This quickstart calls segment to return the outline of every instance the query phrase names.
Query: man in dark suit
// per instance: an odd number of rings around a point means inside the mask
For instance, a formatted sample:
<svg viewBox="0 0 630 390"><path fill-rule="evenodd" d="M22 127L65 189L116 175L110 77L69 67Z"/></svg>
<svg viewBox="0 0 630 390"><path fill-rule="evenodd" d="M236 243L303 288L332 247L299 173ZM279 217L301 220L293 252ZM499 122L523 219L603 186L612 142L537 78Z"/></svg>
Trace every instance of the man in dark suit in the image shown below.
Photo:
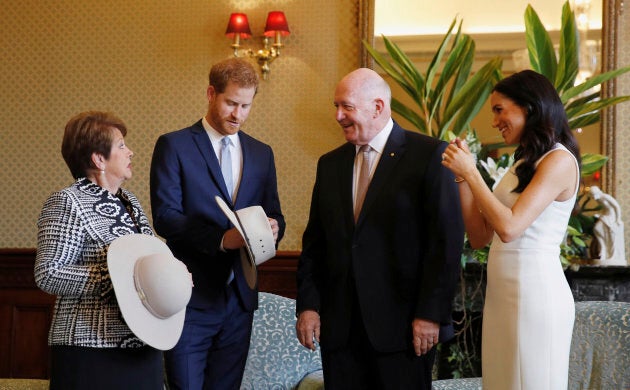
<svg viewBox="0 0 630 390"><path fill-rule="evenodd" d="M249 286L245 278L238 251L246 244L237 229L232 226L215 201L215 196L219 196L235 210L254 205L261 205L268 217L277 243L286 229L280 206L273 152L269 146L240 131L240 127L248 117L258 85L258 76L254 68L245 60L233 58L215 64L210 71L207 93L209 104L206 116L190 127L160 136L156 143L152 160L150 180L153 222L156 232L164 238L175 256L186 264L193 277L194 286L192 296L187 308L184 328L177 346L165 354L167 378L171 389L199 390L204 389L239 389L247 357L254 310L258 306L257 290Z"/></svg>
<svg viewBox="0 0 630 390"><path fill-rule="evenodd" d="M320 340L326 389L430 389L436 342L452 336L451 307L458 278L464 233L457 188L452 174L440 164L447 143L428 136L404 130L391 119L391 91L386 82L373 70L362 68L350 73L338 83L335 93L336 120L342 127L347 143L321 157L318 163L309 219L303 238L303 247L298 269L297 321L296 330L301 345L313 349ZM361 194L362 166L369 175L369 184L363 200ZM365 152L361 145L370 145Z"/></svg>

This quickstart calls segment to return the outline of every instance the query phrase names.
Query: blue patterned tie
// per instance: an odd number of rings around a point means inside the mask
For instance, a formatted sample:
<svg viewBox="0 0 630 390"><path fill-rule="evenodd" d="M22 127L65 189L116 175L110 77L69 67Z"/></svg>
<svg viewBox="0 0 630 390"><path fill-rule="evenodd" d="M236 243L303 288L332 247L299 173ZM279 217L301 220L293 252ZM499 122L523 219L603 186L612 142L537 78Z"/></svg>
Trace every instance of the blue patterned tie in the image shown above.
<svg viewBox="0 0 630 390"><path fill-rule="evenodd" d="M230 152L231 140L226 136L221 139L221 149L220 164L223 177L229 194L230 200L232 200L232 196L234 188L233 183L232 165L231 150Z"/></svg>

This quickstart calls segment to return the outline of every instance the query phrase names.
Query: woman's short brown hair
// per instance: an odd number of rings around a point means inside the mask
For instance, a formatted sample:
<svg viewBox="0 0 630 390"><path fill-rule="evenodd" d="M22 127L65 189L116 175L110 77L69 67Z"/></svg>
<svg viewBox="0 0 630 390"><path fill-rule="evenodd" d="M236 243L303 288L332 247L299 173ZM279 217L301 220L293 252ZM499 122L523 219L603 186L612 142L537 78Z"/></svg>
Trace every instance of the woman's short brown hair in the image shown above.
<svg viewBox="0 0 630 390"><path fill-rule="evenodd" d="M75 179L87 176L88 169L95 169L93 162L91 157L93 153L102 154L107 160L110 154L113 140L112 128L118 129L124 137L127 133L127 127L121 119L111 113L95 111L89 111L78 114L70 119L65 127L61 150L62 155L72 174Z"/></svg>

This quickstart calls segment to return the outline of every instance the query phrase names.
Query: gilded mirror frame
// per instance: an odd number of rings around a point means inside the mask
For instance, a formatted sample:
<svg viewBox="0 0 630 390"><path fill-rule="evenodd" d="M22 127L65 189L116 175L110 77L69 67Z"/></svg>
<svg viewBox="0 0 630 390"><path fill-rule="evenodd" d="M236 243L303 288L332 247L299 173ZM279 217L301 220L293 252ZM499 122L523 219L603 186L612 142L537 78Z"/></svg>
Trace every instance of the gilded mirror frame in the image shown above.
<svg viewBox="0 0 630 390"><path fill-rule="evenodd" d="M373 44L374 42L374 18L375 0L358 0L359 16L358 20L359 26L360 64L361 67L373 68L374 63L363 44L364 40Z"/></svg>
<svg viewBox="0 0 630 390"><path fill-rule="evenodd" d="M603 0L602 23L602 72L613 70L618 67L619 34L620 24L620 20L624 5L622 0ZM615 174L615 170L617 163L617 154L613 142L616 137L615 125L616 123L616 106L604 111L601 118L601 143L602 153L610 158L605 166L602 184L605 190L614 196L616 195ZM616 79L614 79L603 85L602 92L603 98L607 98L616 95L617 85Z"/></svg>

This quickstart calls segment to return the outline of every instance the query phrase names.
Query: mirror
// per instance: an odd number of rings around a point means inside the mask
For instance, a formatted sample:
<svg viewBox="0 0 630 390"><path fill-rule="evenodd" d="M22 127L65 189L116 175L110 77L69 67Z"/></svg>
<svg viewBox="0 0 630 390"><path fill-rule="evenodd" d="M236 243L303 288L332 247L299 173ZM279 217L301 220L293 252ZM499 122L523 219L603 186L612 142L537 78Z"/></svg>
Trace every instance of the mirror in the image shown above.
<svg viewBox="0 0 630 390"><path fill-rule="evenodd" d="M619 66L617 57L619 49L618 35L619 26L623 5L623 0L592 0L590 14L592 18L601 15L601 31L597 22L591 22L589 39L601 39L602 52L601 57L601 71L608 71ZM609 193L615 195L615 150L612 143L615 138L614 130L615 108L612 108L602 115L601 127L593 124L594 128L585 131L587 139L584 144L590 146L583 149L588 152L606 154L612 163L606 164L602 181L602 188ZM471 33L477 44L477 53L481 61L496 55L504 56L504 70L509 71L514 67L512 52L517 49L524 47L524 36L523 32L513 33L501 33L501 39L496 39L496 33ZM395 42L421 67L423 62L430 61L438 42L442 37L441 33L427 35L403 36L393 37ZM377 49L382 49L381 38L374 33L376 12L383 7L377 7L376 2L387 2L387 0L359 0L361 27L361 38L373 43ZM374 67L374 63L363 47L361 53L361 66ZM615 80L603 89L604 97L612 96L616 89ZM558 9L559 16L563 0L552 6ZM391 7L388 2L388 9L402 9L399 7ZM560 17L553 16L559 25ZM480 118L479 123L486 123L484 118ZM509 4L513 14L514 4ZM457 15L457 10L447 11ZM523 10L528 2L524 1ZM414 0L405 0L416 4ZM538 10L537 5L532 5ZM522 18L522 12L518 17ZM597 9L592 7L601 7Z"/></svg>

